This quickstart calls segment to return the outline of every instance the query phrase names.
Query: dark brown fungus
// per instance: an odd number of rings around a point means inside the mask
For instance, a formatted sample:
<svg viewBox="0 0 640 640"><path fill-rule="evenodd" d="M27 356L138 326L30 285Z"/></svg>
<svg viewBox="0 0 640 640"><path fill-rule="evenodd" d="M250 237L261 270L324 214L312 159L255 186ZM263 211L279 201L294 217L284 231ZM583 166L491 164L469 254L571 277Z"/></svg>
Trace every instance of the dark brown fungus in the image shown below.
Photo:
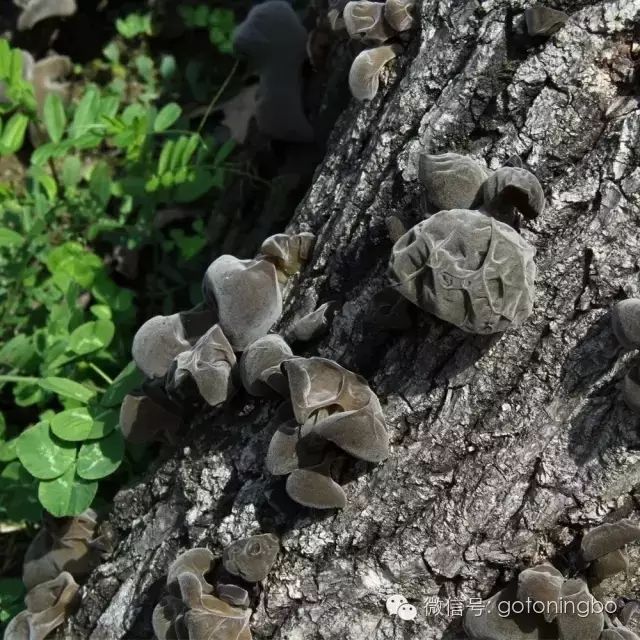
<svg viewBox="0 0 640 640"><path fill-rule="evenodd" d="M640 539L640 527L627 518L614 523L606 523L594 528L585 534L581 543L581 549L582 555L585 561L589 562L622 548L626 545Z"/></svg>
<svg viewBox="0 0 640 640"><path fill-rule="evenodd" d="M184 330L179 314L174 314L169 316L155 316L148 320L139 328L134 337L132 347L132 356L139 369L148 377L160 377L165 375L177 355L191 347L185 335Z"/></svg>
<svg viewBox="0 0 640 640"><path fill-rule="evenodd" d="M612 329L621 346L628 350L640 348L640 299L636 298L631 298L619 302L614 305L611 312Z"/></svg>
<svg viewBox="0 0 640 640"><path fill-rule="evenodd" d="M343 12L343 18L346 30L351 38L376 43L383 43L393 35L393 31L384 18L384 4L367 0L352 0L345 5Z"/></svg>
<svg viewBox="0 0 640 640"><path fill-rule="evenodd" d="M237 53L248 58L259 74L260 82L256 107L256 118L259 130L272 138L298 142L312 141L314 132L305 115L302 102L302 82L301 71L306 55L307 32L291 5L283 0L268 0L251 8L243 23L238 26L234 34L234 48Z"/></svg>
<svg viewBox="0 0 640 640"><path fill-rule="evenodd" d="M415 0L386 0L384 7L384 16L389 25L397 32L401 32L409 30L413 23L412 11L415 5Z"/></svg>
<svg viewBox="0 0 640 640"><path fill-rule="evenodd" d="M242 351L253 342L266 334L280 317L282 312L282 297L275 266L265 259L251 260L241 260L229 255L224 255L214 261L208 268L203 281L203 289L205 297L218 311L220 327L235 351Z"/></svg>
<svg viewBox="0 0 640 640"><path fill-rule="evenodd" d="M463 628L472 640L528 640L557 638L557 629L554 624L547 623L541 615L528 612L525 606L523 613L513 613L513 603L517 601L516 589L515 585L510 585L484 602L482 607L471 607L466 609L463 620Z"/></svg>
<svg viewBox="0 0 640 640"><path fill-rule="evenodd" d="M623 393L625 402L630 409L636 413L640 413L640 366L636 365L626 375L624 381L624 388Z"/></svg>
<svg viewBox="0 0 640 640"><path fill-rule="evenodd" d="M483 186L483 192L484 210L490 215L499 220L511 225L516 219L515 210L519 211L526 219L534 219L543 213L545 204L545 199L542 187L534 174L525 169L513 167L502 167L488 177Z"/></svg>
<svg viewBox="0 0 640 640"><path fill-rule="evenodd" d="M152 619L152 626L155 634L158 640L178 640L179 637L176 631L175 625L175 621L178 616L186 611L185 607L180 598L172 596L165 596L159 602L153 610Z"/></svg>
<svg viewBox="0 0 640 640"><path fill-rule="evenodd" d="M240 375L244 388L251 394L255 396L270 396L275 392L286 396L288 387L286 380L281 370L281 364L293 356L293 352L283 338L276 334L272 334L263 337L250 344L241 356L239 367Z"/></svg>
<svg viewBox="0 0 640 640"><path fill-rule="evenodd" d="M78 591L79 587L69 572L61 572L56 578L42 583L31 589L25 598L27 610L20 615L8 626L4 636L5 640L43 640L56 628L61 625L77 606L78 602Z"/></svg>
<svg viewBox="0 0 640 640"><path fill-rule="evenodd" d="M524 164L520 156L518 155L511 155L505 162L503 166L508 167L523 168Z"/></svg>
<svg viewBox="0 0 640 640"><path fill-rule="evenodd" d="M213 567L214 557L210 550L203 548L194 548L184 552L170 565L167 576L167 585L172 593L177 596L180 592L178 580L179 575L186 572L192 574L197 577L205 594L210 594L213 590L213 586L207 582L205 576Z"/></svg>
<svg viewBox="0 0 640 640"><path fill-rule="evenodd" d="M240 577L248 582L259 582L265 579L276 559L279 549L279 540L274 534L261 534L239 540L224 549L223 564L225 569L230 573Z"/></svg>
<svg viewBox="0 0 640 640"><path fill-rule="evenodd" d="M352 63L349 74L349 86L353 97L360 101L372 100L378 92L381 72L387 63L397 56L399 51L398 47L391 45L386 45L371 49L367 49L358 54Z"/></svg>
<svg viewBox="0 0 640 640"><path fill-rule="evenodd" d="M483 185L490 174L489 170L479 162L472 158L454 153L448 153L437 155L423 153L419 155L418 170L418 178L426 190L427 199L438 211L454 209L471 209L478 199Z"/></svg>
<svg viewBox="0 0 640 640"><path fill-rule="evenodd" d="M250 603L249 593L243 588L233 584L218 584L216 587L216 591L219 598L225 602L233 606L244 607L248 607Z"/></svg>
<svg viewBox="0 0 640 640"><path fill-rule="evenodd" d="M527 569L521 572L518 577L518 587L517 596L519 600L525 602L529 599L533 602L545 603L543 614L547 622L551 622L555 617L557 613L561 589L564 579L563 575L554 567L547 563Z"/></svg>
<svg viewBox="0 0 640 640"><path fill-rule="evenodd" d="M330 475L327 465L322 464L315 467L294 470L288 477L286 483L286 490L289 497L299 504L316 509L343 509L346 505L346 495L343 489Z"/></svg>
<svg viewBox="0 0 640 640"><path fill-rule="evenodd" d="M596 600L589 591L586 583L578 578L565 581L562 586L559 611L556 620L563 640L598 640L604 626L604 617L601 607L596 606Z"/></svg>
<svg viewBox="0 0 640 640"><path fill-rule="evenodd" d="M626 603L622 609L619 614L620 619L624 625L628 625L634 621L640 621L640 601L634 600Z"/></svg>
<svg viewBox="0 0 640 640"><path fill-rule="evenodd" d="M29 0L23 5L23 10L19 16L17 24L19 30L23 31L31 29L38 23L46 19L53 17L64 17L72 15L77 11L76 0Z"/></svg>
<svg viewBox="0 0 640 640"><path fill-rule="evenodd" d="M127 394L121 405L119 423L122 432L125 439L132 444L143 444L157 441L168 444L175 443L183 424L180 417L170 412L147 396Z"/></svg>
<svg viewBox="0 0 640 640"><path fill-rule="evenodd" d="M273 263L279 271L287 277L299 272L302 266L310 260L315 242L315 235L309 232L300 232L302 233L290 234L281 233L271 236L264 241L260 248L260 254L267 260Z"/></svg>
<svg viewBox="0 0 640 640"><path fill-rule="evenodd" d="M292 342L296 341L305 342L318 338L327 332L337 311L337 303L330 301L321 305L314 311L298 319L294 324L289 332L288 337Z"/></svg>
<svg viewBox="0 0 640 640"><path fill-rule="evenodd" d="M541 5L536 5L525 10L525 20L529 36L551 36L561 28L565 24L569 17L566 13Z"/></svg>
<svg viewBox="0 0 640 640"><path fill-rule="evenodd" d="M533 310L535 271L535 249L508 225L475 211L467 210L452 210L440 212L417 224L395 243L390 260L389 273L399 292L416 305L467 332L475 334L493 334L524 322Z"/></svg>
<svg viewBox="0 0 640 640"><path fill-rule="evenodd" d="M373 462L380 462L389 456L389 440L382 410L378 399L368 385L365 379L330 360L314 357L310 358L294 358L285 362L283 366L287 374L294 414L299 423L303 424L312 419L313 425L312 432L332 442L348 453L358 458ZM322 408L328 410L322 415L317 415Z"/></svg>
<svg viewBox="0 0 640 640"><path fill-rule="evenodd" d="M210 406L216 406L224 402L231 397L235 390L232 378L232 370L236 363L236 357L230 344L219 325L213 325L196 343L192 348L179 354L176 358L168 376L168 388L171 392L181 387L187 379L194 381L200 395Z"/></svg>
<svg viewBox="0 0 640 640"><path fill-rule="evenodd" d="M589 568L589 574L599 582L611 576L621 573L627 573L629 566L629 561L627 555L621 550L615 550L601 557L595 559Z"/></svg>
<svg viewBox="0 0 640 640"><path fill-rule="evenodd" d="M327 447L326 441L313 433L312 425L303 427L296 424L295 420L288 420L280 424L271 439L266 458L266 469L274 475L286 475L301 467L319 464L324 458Z"/></svg>
<svg viewBox="0 0 640 640"><path fill-rule="evenodd" d="M328 0L327 4L328 8L327 17L332 29L335 31L345 28L343 17L342 16L344 8L349 0Z"/></svg>
<svg viewBox="0 0 640 640"><path fill-rule="evenodd" d="M91 509L72 518L55 519L51 517L46 518L43 526L32 541L25 554L23 568L23 581L28 591L37 585L56 579L61 572L68 571L76 580L85 577L93 567L98 558L97 551L93 549L92 544L96 529L96 515Z"/></svg>

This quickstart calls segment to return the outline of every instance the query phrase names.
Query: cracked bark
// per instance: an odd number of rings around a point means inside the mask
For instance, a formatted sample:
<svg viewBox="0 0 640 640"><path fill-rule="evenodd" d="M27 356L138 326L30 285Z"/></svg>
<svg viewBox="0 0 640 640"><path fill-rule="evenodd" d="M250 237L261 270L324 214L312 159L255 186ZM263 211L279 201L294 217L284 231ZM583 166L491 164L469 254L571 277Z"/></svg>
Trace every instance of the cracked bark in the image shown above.
<svg viewBox="0 0 640 640"><path fill-rule="evenodd" d="M349 502L344 512L325 514L293 509L283 498L283 488L262 467L277 403L239 395L227 407L201 415L184 436L182 446L167 455L141 483L119 492L109 521L121 538L113 556L96 569L83 590L83 606L66 628L69 636L100 639L151 637L150 614L161 593L168 565L184 548L207 546L217 553L236 537L269 530L281 535L282 552L264 587L251 624L255 639L462 639L458 617L425 614L427 598L486 598L524 566L547 557L570 569L576 541L584 527L640 513L640 421L622 403L620 388L626 370L639 356L618 351L609 328L607 309L618 299L640 295L640 199L638 75L634 70L640 20L640 0L563 0L554 5L572 14L569 23L551 39L529 42L519 34L525 1L424 0L418 9L419 23L402 55L391 64L378 96L367 106L351 103L335 125L324 160L288 228L313 231L318 237L314 259L288 289L281 330L328 299L342 304L328 335L317 344L295 349L297 354L329 357L367 377L382 401L392 442L391 458L377 466L356 463L343 479ZM537 248L537 298L534 313L524 326L494 337L470 336L415 309L412 329L396 333L373 329L366 323L373 295L387 285L385 270L391 246L384 221L392 213L412 225L425 214L416 178L415 153L421 146L433 152L457 151L482 158L494 169L518 152L544 185L548 208L536 222L524 224L522 234ZM402 593L420 610L417 620L408 624L386 615L383 602L393 593ZM616 585L616 596L639 596L638 572Z"/></svg>

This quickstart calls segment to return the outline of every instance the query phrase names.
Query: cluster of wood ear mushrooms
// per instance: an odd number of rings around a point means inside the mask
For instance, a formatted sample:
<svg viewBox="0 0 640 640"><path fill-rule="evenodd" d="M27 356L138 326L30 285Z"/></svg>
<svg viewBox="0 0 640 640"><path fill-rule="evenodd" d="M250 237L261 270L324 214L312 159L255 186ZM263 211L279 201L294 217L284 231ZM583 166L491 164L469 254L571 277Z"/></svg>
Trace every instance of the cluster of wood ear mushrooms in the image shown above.
<svg viewBox="0 0 640 640"><path fill-rule="evenodd" d="M239 540L224 549L221 568L211 551L205 548L196 548L185 551L169 567L166 584L167 594L159 602L153 611L152 626L158 640L171 640L178 638L229 640L251 640L252 636L249 625L251 614L251 604L259 590L258 584L265 579L276 560L279 549L279 540L274 534L260 534Z"/></svg>
<svg viewBox="0 0 640 640"><path fill-rule="evenodd" d="M569 578L548 562L526 569L519 574L518 579L494 595L479 608L470 607L466 610L463 623L467 635L473 640L523 640L527 638L543 638L551 640L640 640L637 634L625 626L630 616L629 605L618 608L615 615L608 615L604 606L590 590L597 591L598 584L614 575L628 572L629 561L624 549L626 545L640 540L640 528L628 519L601 525L586 533L581 542L579 561L583 570L580 575Z"/></svg>
<svg viewBox="0 0 640 640"><path fill-rule="evenodd" d="M492 171L475 159L455 153L438 154L420 153L418 165L418 176L431 208L435 212L395 239L389 264L389 275L397 291L414 304L469 333L478 334L493 334L521 324L532 313L535 290L535 248L519 234L521 217L532 220L544 212L545 200L543 189L535 175L524 167L517 156L496 171Z"/></svg>
<svg viewBox="0 0 640 640"><path fill-rule="evenodd" d="M287 475L286 492L298 504L321 509L345 507L346 501L344 491L331 475L336 466L350 456L371 462L379 462L387 458L389 440L379 400L363 378L328 359L316 357L304 358L295 356L285 337L270 331L282 314L282 287L310 258L314 242L312 233L280 234L266 238L256 259L242 260L228 254L218 258L208 267L203 280L204 305L191 313L152 317L137 331L131 352L138 367L148 378L143 390L126 396L121 406L120 425L126 440L137 443L156 441L175 443L183 423L182 408L197 405L203 401L214 407L229 400L242 387L249 395L285 399L275 415L276 429L267 454L266 468L274 475ZM336 306L329 302L297 321L286 335L291 341L312 340L328 328Z"/></svg>
<svg viewBox="0 0 640 640"><path fill-rule="evenodd" d="M80 601L78 584L100 561L102 555L111 548L111 539L105 532L99 532L96 513L89 509L79 516L64 518L46 516L42 527L30 544L25 555L23 566L23 582L28 592L25 598L26 609L13 618L5 630L4 640L42 640L62 624L77 607Z"/></svg>

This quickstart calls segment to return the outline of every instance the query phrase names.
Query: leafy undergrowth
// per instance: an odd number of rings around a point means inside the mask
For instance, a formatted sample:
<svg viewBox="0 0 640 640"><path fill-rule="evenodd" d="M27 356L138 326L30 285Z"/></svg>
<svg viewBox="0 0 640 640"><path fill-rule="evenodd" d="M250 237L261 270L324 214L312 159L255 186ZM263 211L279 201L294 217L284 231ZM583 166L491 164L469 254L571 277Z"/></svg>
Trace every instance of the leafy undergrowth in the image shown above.
<svg viewBox="0 0 640 640"><path fill-rule="evenodd" d="M102 55L71 66L65 79L54 74L44 80L32 71L33 58L5 40L0 40L0 419L0 574L9 576L0 580L0 627L22 608L21 558L45 510L56 516L72 515L107 504L116 490L147 469L153 452L125 445L118 424L118 409L123 396L142 381L130 358L131 338L141 321L156 313L169 314L200 302L199 280L211 254L203 218L193 212L212 211L231 179L240 176L251 187L257 180L249 166L236 160L235 143L212 122L211 111L223 95L238 89L237 64L231 54L231 34L237 18L233 11L195 4L179 10L183 48L166 39L158 42L156 18L147 13L124 13L114 20L112 36L104 44Z"/></svg>

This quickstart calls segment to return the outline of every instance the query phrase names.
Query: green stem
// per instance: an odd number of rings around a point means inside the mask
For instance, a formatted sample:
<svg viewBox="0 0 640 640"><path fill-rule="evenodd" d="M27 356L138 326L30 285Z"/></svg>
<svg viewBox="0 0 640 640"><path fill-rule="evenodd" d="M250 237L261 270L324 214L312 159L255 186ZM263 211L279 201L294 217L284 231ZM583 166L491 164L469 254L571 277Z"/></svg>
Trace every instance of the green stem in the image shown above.
<svg viewBox="0 0 640 640"><path fill-rule="evenodd" d="M9 375L0 375L0 383L5 382L26 382L37 383L41 378L27 376Z"/></svg>
<svg viewBox="0 0 640 640"><path fill-rule="evenodd" d="M114 384L113 383L113 379L112 379L96 365L92 362L88 362L88 365L110 385Z"/></svg>
<svg viewBox="0 0 640 640"><path fill-rule="evenodd" d="M200 134L209 116L215 105L223 93L227 86L231 80L237 69L239 64L239 60L236 60L230 72L217 92L209 104L197 130L197 133Z"/></svg>

